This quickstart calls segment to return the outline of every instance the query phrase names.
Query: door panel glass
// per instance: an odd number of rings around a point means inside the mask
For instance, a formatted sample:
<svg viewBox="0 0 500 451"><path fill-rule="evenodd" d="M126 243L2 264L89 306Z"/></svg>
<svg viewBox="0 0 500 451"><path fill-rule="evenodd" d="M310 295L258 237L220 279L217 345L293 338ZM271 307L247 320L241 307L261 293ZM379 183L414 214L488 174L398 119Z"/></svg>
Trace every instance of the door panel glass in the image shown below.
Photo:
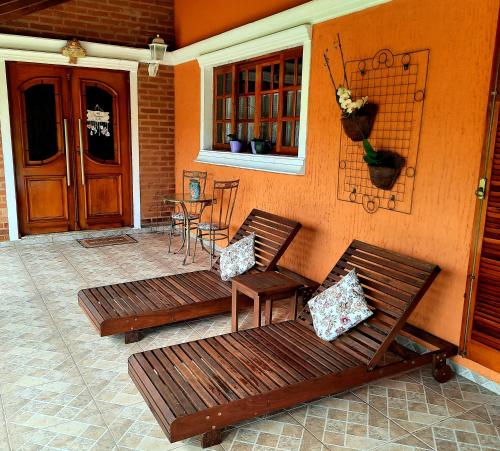
<svg viewBox="0 0 500 451"><path fill-rule="evenodd" d="M247 118L250 119L254 119L255 105L255 97L253 96L249 96L248 99L248 107Z"/></svg>
<svg viewBox="0 0 500 451"><path fill-rule="evenodd" d="M292 91L287 91L285 97L284 96L283 109L283 116L288 117L293 116L294 100L294 92Z"/></svg>
<svg viewBox="0 0 500 451"><path fill-rule="evenodd" d="M222 137L223 131L223 124L221 123L217 123L217 128L216 126L217 132L217 143L222 143L223 141Z"/></svg>
<svg viewBox="0 0 500 451"><path fill-rule="evenodd" d="M248 71L248 93L254 93L255 91L256 76L256 72L255 68L253 68Z"/></svg>
<svg viewBox="0 0 500 451"><path fill-rule="evenodd" d="M228 73L226 74L225 87L225 94L228 95L232 94L232 73Z"/></svg>
<svg viewBox="0 0 500 451"><path fill-rule="evenodd" d="M280 68L280 64L274 64L273 73L273 85L272 89L278 89L279 87Z"/></svg>
<svg viewBox="0 0 500 451"><path fill-rule="evenodd" d="M225 118L227 119L231 119L232 107L232 99L231 97L227 97L225 100Z"/></svg>
<svg viewBox="0 0 500 451"><path fill-rule="evenodd" d="M113 95L106 90L98 86L85 85L86 109L86 126L88 149L88 154L98 160L112 161L116 161L115 150L114 116L113 105Z"/></svg>
<svg viewBox="0 0 500 451"><path fill-rule="evenodd" d="M247 109L246 101L246 97L239 97L238 104L238 119L245 119L245 113Z"/></svg>
<svg viewBox="0 0 500 451"><path fill-rule="evenodd" d="M270 116L270 110L271 106L270 105L270 101L271 99L269 94L265 94L261 96L261 117L264 118L269 118Z"/></svg>
<svg viewBox="0 0 500 451"><path fill-rule="evenodd" d="M222 74L218 74L217 77L217 95L223 95L224 77L224 75Z"/></svg>
<svg viewBox="0 0 500 451"><path fill-rule="evenodd" d="M247 72L245 71L241 71L238 75L238 86L239 86L238 91L241 95L242 94L246 93L246 82Z"/></svg>
<svg viewBox="0 0 500 451"><path fill-rule="evenodd" d="M262 68L261 79L261 90L263 91L270 90L271 88L271 66L266 66Z"/></svg>
<svg viewBox="0 0 500 451"><path fill-rule="evenodd" d="M272 118L277 118L278 116L279 98L279 93L274 93L273 96Z"/></svg>
<svg viewBox="0 0 500 451"><path fill-rule="evenodd" d="M40 83L27 88L24 92L27 144L27 153L28 161L35 162L46 160L57 154L58 150L56 99L55 86L52 84L46 84Z"/></svg>
<svg viewBox="0 0 500 451"><path fill-rule="evenodd" d="M289 59L285 61L285 65L284 84L286 86L290 86L295 84L295 59Z"/></svg>
<svg viewBox="0 0 500 451"><path fill-rule="evenodd" d="M295 124L295 128L294 145L296 147L298 147L299 141L300 122L301 121L296 121Z"/></svg>
<svg viewBox="0 0 500 451"><path fill-rule="evenodd" d="M285 146L291 146L292 134L292 122L290 121L284 121L283 124L282 145Z"/></svg>
<svg viewBox="0 0 500 451"><path fill-rule="evenodd" d="M217 110L216 119L219 120L223 119L223 99L217 99Z"/></svg>

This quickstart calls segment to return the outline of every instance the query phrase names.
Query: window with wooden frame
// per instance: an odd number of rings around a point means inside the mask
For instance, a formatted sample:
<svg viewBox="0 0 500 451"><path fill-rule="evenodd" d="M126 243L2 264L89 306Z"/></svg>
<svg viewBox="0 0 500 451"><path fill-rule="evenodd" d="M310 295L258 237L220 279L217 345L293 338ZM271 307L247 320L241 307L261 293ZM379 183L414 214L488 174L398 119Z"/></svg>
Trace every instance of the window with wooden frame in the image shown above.
<svg viewBox="0 0 500 451"><path fill-rule="evenodd" d="M256 138L271 142L272 154L294 156L298 154L302 73L302 47L300 47L249 60L214 68L214 99L213 150L230 150L228 134L234 134L242 141L246 152L251 152L251 141Z"/></svg>

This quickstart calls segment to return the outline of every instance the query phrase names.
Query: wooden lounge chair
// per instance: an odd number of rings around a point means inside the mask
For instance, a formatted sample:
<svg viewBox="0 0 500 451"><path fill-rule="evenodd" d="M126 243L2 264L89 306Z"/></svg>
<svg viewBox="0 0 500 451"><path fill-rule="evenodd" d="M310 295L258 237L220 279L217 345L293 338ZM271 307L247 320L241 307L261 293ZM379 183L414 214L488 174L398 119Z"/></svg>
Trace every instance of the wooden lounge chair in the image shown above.
<svg viewBox="0 0 500 451"><path fill-rule="evenodd" d="M124 333L126 344L140 340L139 330L159 326L184 320L188 320L230 311L231 307L231 283L222 281L219 272L219 263L217 259L210 270L196 271L156 278L85 289L78 293L79 304L101 336ZM300 223L269 213L254 209L246 219L233 238L232 243L252 232L256 234L255 250L256 256L256 264L252 271L269 271L275 269L278 261L301 227Z"/></svg>
<svg viewBox="0 0 500 451"><path fill-rule="evenodd" d="M332 342L323 341L316 336L307 314L298 320L283 322L135 354L129 358L129 373L171 443L203 433L202 446L212 446L221 441L220 431L228 425L342 391L365 383L432 363L434 377L441 382L448 380L452 373L445 359L456 354L456 346L412 326L404 323L439 272L439 267L354 240L318 290L320 292L335 283L351 269L356 268L370 306L374 311L373 316ZM399 333L422 343L431 351L421 355L405 347L395 340Z"/></svg>

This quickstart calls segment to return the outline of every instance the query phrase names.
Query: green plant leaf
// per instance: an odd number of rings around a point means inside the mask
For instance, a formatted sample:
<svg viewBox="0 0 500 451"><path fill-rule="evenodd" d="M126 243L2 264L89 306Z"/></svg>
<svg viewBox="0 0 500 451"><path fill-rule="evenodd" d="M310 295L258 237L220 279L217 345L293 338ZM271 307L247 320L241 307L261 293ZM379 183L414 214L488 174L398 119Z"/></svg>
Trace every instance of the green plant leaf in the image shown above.
<svg viewBox="0 0 500 451"><path fill-rule="evenodd" d="M369 139L363 139L363 146L365 153L364 157L363 157L365 162L369 165L376 165L380 164L381 159L380 156L377 151L374 150L372 145L371 144L368 140Z"/></svg>

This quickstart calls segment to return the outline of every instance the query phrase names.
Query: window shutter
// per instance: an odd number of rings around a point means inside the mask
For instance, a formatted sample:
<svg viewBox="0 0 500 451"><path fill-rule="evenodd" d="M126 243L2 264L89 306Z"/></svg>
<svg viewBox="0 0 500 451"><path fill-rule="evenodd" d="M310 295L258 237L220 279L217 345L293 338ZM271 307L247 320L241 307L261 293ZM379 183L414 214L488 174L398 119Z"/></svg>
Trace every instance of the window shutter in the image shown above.
<svg viewBox="0 0 500 451"><path fill-rule="evenodd" d="M490 347L496 350L500 350L500 117L496 129L495 145L490 180L483 240L479 265L476 301L473 318L472 339Z"/></svg>

